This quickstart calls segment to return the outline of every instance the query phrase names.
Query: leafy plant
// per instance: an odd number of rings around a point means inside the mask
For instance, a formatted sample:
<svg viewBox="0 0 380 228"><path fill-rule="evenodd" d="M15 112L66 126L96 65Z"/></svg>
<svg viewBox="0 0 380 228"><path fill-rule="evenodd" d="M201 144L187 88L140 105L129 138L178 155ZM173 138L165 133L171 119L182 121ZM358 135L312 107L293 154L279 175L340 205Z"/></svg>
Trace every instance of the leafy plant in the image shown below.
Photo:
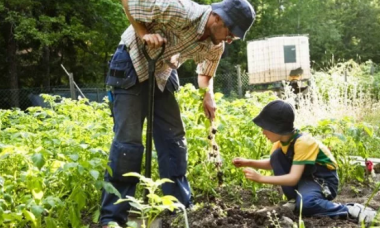
<svg viewBox="0 0 380 228"><path fill-rule="evenodd" d="M50 108L32 107L26 112L18 110L1 110L0 159L0 170L2 182L0 186L0 199L8 199L0 202L2 213L0 213L0 226L9 227L20 227L24 226L39 227L82 227L82 212L98 214L98 202L102 188L112 192L117 192L112 186L100 179L100 175L107 163L107 152L112 135L108 133L111 123L108 111L103 104L92 103L88 104L88 100L74 101L60 98L45 96L51 103Z"/></svg>
<svg viewBox="0 0 380 228"><path fill-rule="evenodd" d="M102 180L102 174L107 167L109 146L112 140L112 120L107 103L90 103L85 99L76 101L46 94L44 98L50 108L32 107L25 111L17 109L9 110L0 110L0 227L85 227L83 216L92 216L93 222L97 222L100 213L99 200L102 189L120 196L116 189L109 183ZM258 127L253 124L252 120L268 102L279 98L272 92L246 92L246 97L239 99L227 99L217 92L215 97L218 108L215 122L218 132L216 139L221 154L224 185L218 186L217 172L213 163L207 161L209 121L204 116L200 91L191 85L184 85L177 94L188 141L188 176L194 198L203 199L213 196L219 196L222 189L239 202L239 190L250 190L256 198L256 191L267 186L247 181L241 171L232 165L231 160L238 156L259 159L268 157L271 146ZM363 170L351 163L350 156L375 157L379 155L380 140L377 116L380 106L370 90L365 91L363 81L367 74L361 69L352 64L351 72L360 76L350 75L346 83L338 70L316 74L309 94L295 95L289 91L283 95L288 101L298 105L296 111L296 126L304 132L310 133L329 147L337 160L339 167L338 171L341 183L363 178ZM158 178L157 163L153 159L152 170L153 179ZM155 194L160 197L159 188ZM372 118L367 118L370 113Z"/></svg>
<svg viewBox="0 0 380 228"><path fill-rule="evenodd" d="M163 212L166 210L168 210L172 212L176 209L185 208L175 197L170 195L160 196L156 194L157 191L160 186L165 183L175 183L169 179L165 178L154 181L150 178L145 177L137 173L132 173L123 174L123 176L136 177L140 179L140 184L150 193L145 196L149 199L146 205L143 199L137 199L134 197L128 196L124 199L119 199L115 204L123 203L124 202L128 202L133 209L130 210L130 213L134 213L139 215L143 222L142 227L145 228L149 228L154 220Z"/></svg>
<svg viewBox="0 0 380 228"><path fill-rule="evenodd" d="M303 220L302 219L303 202L302 198L302 194L300 194L296 189L296 193L299 195L300 199L299 217L298 224L298 228L306 228L306 227Z"/></svg>
<svg viewBox="0 0 380 228"><path fill-rule="evenodd" d="M281 228L281 227L277 213L274 209L271 214L270 210L269 212L268 210L267 215L269 219L270 223L272 226L273 227L277 228Z"/></svg>

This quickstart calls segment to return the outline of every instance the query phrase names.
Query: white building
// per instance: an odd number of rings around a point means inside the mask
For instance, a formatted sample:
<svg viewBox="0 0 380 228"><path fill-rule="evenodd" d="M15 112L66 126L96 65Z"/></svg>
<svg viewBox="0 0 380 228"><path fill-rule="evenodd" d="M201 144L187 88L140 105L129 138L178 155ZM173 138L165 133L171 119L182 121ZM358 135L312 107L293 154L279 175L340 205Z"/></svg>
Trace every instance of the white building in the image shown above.
<svg viewBox="0 0 380 228"><path fill-rule="evenodd" d="M309 43L307 35L298 35L296 36L286 36L266 38L258 40L249 41L247 45L248 70L249 80L249 84L264 84L283 81L300 81L309 79L311 77L310 68Z"/></svg>

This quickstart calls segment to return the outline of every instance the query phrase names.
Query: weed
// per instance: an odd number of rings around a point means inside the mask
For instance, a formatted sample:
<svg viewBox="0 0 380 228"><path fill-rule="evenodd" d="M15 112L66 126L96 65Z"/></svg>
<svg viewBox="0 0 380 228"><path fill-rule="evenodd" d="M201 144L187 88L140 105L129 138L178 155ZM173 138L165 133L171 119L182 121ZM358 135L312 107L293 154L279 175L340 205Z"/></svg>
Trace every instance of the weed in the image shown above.
<svg viewBox="0 0 380 228"><path fill-rule="evenodd" d="M154 220L160 215L163 211L168 210L172 212L176 209L183 209L186 215L186 212L183 205L174 197L169 195L163 196L158 196L156 193L157 189L164 183L175 183L169 179L165 178L158 180L154 181L150 178L147 178L137 173L127 173L122 176L136 177L140 179L142 185L150 193L146 196L148 197L148 202L146 205L141 199L137 199L131 196L126 196L126 199L119 199L115 204L123 203L124 202L128 202L133 209L130 210L130 213L134 213L139 215L143 223L141 228L149 228Z"/></svg>
<svg viewBox="0 0 380 228"><path fill-rule="evenodd" d="M269 210L267 213L268 219L269 217L270 224L276 228L281 228L280 222L276 211L274 210L273 209L272 214Z"/></svg>
<svg viewBox="0 0 380 228"><path fill-rule="evenodd" d="M298 228L306 228L303 220L302 219L303 202L302 195L296 190L295 190L296 192L300 197L300 204L299 213Z"/></svg>

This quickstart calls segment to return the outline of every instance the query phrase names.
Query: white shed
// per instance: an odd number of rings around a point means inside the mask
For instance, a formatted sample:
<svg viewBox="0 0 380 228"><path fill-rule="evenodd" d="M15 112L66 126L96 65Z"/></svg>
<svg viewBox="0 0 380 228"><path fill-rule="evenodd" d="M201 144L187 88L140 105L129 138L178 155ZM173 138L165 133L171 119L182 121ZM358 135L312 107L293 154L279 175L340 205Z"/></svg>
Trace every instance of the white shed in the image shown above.
<svg viewBox="0 0 380 228"><path fill-rule="evenodd" d="M258 40L249 41L247 45L248 70L249 80L249 84L262 84L283 81L304 80L309 79L311 75L310 70L310 66L309 45L308 36L304 35L298 35L296 36L286 36L266 38Z"/></svg>

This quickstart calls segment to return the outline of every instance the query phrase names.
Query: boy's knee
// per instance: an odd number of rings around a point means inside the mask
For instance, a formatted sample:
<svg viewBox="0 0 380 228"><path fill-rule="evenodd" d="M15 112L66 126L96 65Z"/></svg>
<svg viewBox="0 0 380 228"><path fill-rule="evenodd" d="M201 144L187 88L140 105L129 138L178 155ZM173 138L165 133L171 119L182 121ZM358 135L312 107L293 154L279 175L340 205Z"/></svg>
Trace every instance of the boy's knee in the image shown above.
<svg viewBox="0 0 380 228"><path fill-rule="evenodd" d="M311 216L314 214L313 212L317 205L318 198L316 197L312 194L306 194L302 195L302 200L300 196L297 196L296 203L296 210L302 212L303 215L307 216ZM301 206L301 202L302 204L302 209Z"/></svg>

